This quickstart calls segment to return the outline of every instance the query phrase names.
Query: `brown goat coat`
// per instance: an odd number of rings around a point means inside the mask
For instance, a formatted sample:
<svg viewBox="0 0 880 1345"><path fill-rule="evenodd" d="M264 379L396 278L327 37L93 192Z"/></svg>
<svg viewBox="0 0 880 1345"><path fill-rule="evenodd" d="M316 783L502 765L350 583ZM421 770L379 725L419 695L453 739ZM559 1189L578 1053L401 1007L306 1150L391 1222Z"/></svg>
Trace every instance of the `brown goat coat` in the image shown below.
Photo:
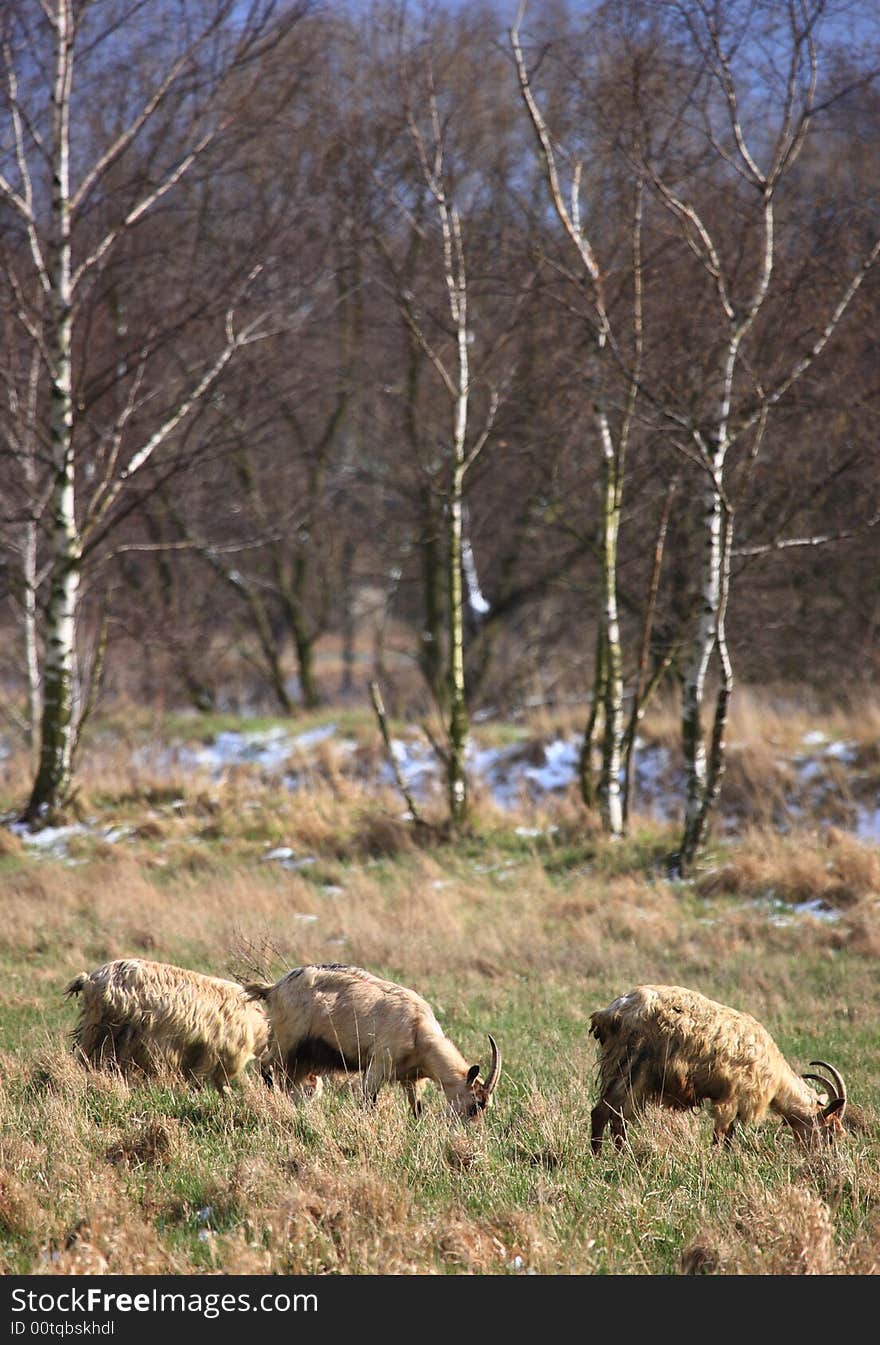
<svg viewBox="0 0 880 1345"><path fill-rule="evenodd" d="M263 1008L249 1001L241 984L165 963L139 959L117 959L72 979L64 993L81 996L79 1021L73 1032L74 1047L90 1064L112 1063L124 1070L131 1063L151 1073L161 1061L194 1080L209 1078L220 1091L242 1073L251 1058L268 1065L272 1034Z"/></svg>
<svg viewBox="0 0 880 1345"><path fill-rule="evenodd" d="M605 1125L610 1122L615 1142L622 1144L627 1123L646 1103L659 1102L668 1107L690 1109L709 1101L714 1118L714 1139L729 1141L735 1122L758 1123L771 1111L786 1119L800 1139L806 1139L819 1128L823 1101L789 1065L766 1029L752 1016L716 1002L695 991L677 986L639 985L591 1015L591 1031L600 1043L599 1074L600 1101L592 1112L592 1148L597 1152Z"/></svg>
<svg viewBox="0 0 880 1345"><path fill-rule="evenodd" d="M415 1116L421 1113L421 1095L428 1078L438 1083L458 1114L472 1116L491 1103L491 1096L477 1078L477 1066L471 1066L445 1035L429 1003L411 989L380 978L359 967L330 964L295 968L273 984L255 983L245 988L250 995L265 1002L289 1087L298 1088L308 1077L342 1070L361 1074L364 1099L373 1103L384 1082L401 1082Z"/></svg>

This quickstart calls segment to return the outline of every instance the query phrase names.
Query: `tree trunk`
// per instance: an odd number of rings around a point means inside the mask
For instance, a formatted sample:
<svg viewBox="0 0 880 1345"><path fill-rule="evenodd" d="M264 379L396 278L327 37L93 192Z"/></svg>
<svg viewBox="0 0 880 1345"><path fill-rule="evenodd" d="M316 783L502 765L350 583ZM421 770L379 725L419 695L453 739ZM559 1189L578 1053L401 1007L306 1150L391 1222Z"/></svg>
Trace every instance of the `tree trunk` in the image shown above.
<svg viewBox="0 0 880 1345"><path fill-rule="evenodd" d="M277 580L284 606L285 621L296 651L301 701L305 708L314 709L322 702L314 671L316 634L305 615L302 599L308 576L308 561L301 551L295 558L291 572L286 572L282 560L278 558L276 566Z"/></svg>
<svg viewBox="0 0 880 1345"><path fill-rule="evenodd" d="M733 524L729 513L724 513L721 526L719 569L719 595L716 628L716 640L721 668L721 677L715 708L710 749L703 782L701 805L692 827L686 832L682 843L681 862L683 871L693 862L705 838L711 814L717 802L726 765L725 734L734 681L732 666L726 639L726 609L729 590L729 573L733 531Z"/></svg>
<svg viewBox="0 0 880 1345"><path fill-rule="evenodd" d="M701 610L689 660L685 670L682 692L682 739L686 773L686 798L684 827L680 850L680 863L683 872L693 861L705 833L706 761L703 721L703 710L706 677L711 656L717 640L719 611L722 589L723 550L722 544L723 500L716 483L722 464L722 454L720 450L713 460L714 475L709 476L705 492L705 544Z"/></svg>
<svg viewBox="0 0 880 1345"><path fill-rule="evenodd" d="M421 490L422 522L421 554L424 615L420 639L419 664L427 685L441 713L446 712L447 690L443 668L444 661L443 618L444 601L443 596L443 567L430 486L426 484Z"/></svg>
<svg viewBox="0 0 880 1345"><path fill-rule="evenodd" d="M623 819L620 784L622 739L623 735L623 679L616 583L620 504L616 459L605 412L599 411L598 416L603 455L603 525L602 580L605 676L604 683L604 729L599 794L600 811L604 830L613 838L623 835Z"/></svg>
<svg viewBox="0 0 880 1345"><path fill-rule="evenodd" d="M40 723L39 766L24 818L31 823L51 813L65 802L72 768L76 611L80 577L79 541L71 520L73 500L72 460L68 454L66 467L55 487L52 501L54 542L53 574L46 618L42 715Z"/></svg>
<svg viewBox="0 0 880 1345"><path fill-rule="evenodd" d="M264 660L263 670L282 714L293 715L296 709L287 689L286 679L282 665L279 645L263 600L238 571L230 571L219 562L219 558L208 556L209 562L243 600L249 611L251 620Z"/></svg>
<svg viewBox="0 0 880 1345"><path fill-rule="evenodd" d="M643 625L636 681L630 718L624 737L624 758L623 817L625 828L628 823L635 773L636 739L638 726L644 715L649 696L659 683L668 663L662 662L654 677L649 679L648 666L662 563L672 504L678 481L674 477L668 487L658 526Z"/></svg>
<svg viewBox="0 0 880 1345"><path fill-rule="evenodd" d="M593 752L595 744L599 712L599 707L605 705L605 684L607 677L607 665L605 655L605 631L604 622L597 627L596 640L594 678L590 710L579 754L579 776L581 797L588 810L594 807L596 799L593 776Z"/></svg>
<svg viewBox="0 0 880 1345"><path fill-rule="evenodd" d="M354 671L356 655L357 618L355 608L354 570L355 543L348 537L343 545L342 558L342 582L341 589L342 609L342 671L339 690L339 694L344 697L350 696L354 689Z"/></svg>
<svg viewBox="0 0 880 1345"><path fill-rule="evenodd" d="M320 706L321 700L315 673L315 640L302 623L298 621L293 627L293 637L297 656L300 687L303 706L309 710Z"/></svg>
<svg viewBox="0 0 880 1345"><path fill-rule="evenodd" d="M23 561L24 601L24 636L28 691L28 725L32 767L35 773L38 768L40 748L41 693L38 642L37 635L37 524L31 520L26 524Z"/></svg>
<svg viewBox="0 0 880 1345"><path fill-rule="evenodd" d="M71 248L69 174L69 103L72 66L69 6L61 3L56 10L56 61L52 100L53 169L51 210L53 227L48 268L48 349L51 383L50 448L54 471L50 507L51 531L51 579L46 621L42 709L38 769L24 818L31 823L64 803L72 770L76 614L81 572L81 540L77 531L73 442Z"/></svg>
<svg viewBox="0 0 880 1345"><path fill-rule="evenodd" d="M462 493L464 470L462 453L455 464L449 510L448 582L449 586L449 752L447 774L450 817L454 829L459 830L465 823L468 809L467 786L464 758L469 726L465 695L462 563Z"/></svg>

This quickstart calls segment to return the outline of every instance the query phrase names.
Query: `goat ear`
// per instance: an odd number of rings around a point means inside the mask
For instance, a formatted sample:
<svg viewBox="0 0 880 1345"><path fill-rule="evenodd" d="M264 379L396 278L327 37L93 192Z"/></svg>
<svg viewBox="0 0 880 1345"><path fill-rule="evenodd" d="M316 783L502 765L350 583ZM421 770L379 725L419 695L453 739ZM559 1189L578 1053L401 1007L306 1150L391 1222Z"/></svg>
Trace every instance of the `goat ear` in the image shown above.
<svg viewBox="0 0 880 1345"><path fill-rule="evenodd" d="M837 1098L822 1109L822 1116L826 1121L840 1116L843 1111L845 1105L846 1099L842 1098Z"/></svg>
<svg viewBox="0 0 880 1345"><path fill-rule="evenodd" d="M479 1076L480 1068L479 1064L474 1064L469 1069L466 1078L467 1087L471 1087Z"/></svg>

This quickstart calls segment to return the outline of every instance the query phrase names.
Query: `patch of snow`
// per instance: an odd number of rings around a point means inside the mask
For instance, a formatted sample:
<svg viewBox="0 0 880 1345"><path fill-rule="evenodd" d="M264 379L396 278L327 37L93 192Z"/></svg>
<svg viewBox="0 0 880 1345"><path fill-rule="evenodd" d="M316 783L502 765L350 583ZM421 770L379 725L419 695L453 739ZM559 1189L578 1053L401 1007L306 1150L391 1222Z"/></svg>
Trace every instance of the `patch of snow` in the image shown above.
<svg viewBox="0 0 880 1345"><path fill-rule="evenodd" d="M424 800L440 780L440 764L430 746L417 740L391 739L391 748L399 773L407 788L416 799ZM386 761L381 764L379 777L381 783L390 786L395 786L394 773L389 763Z"/></svg>
<svg viewBox="0 0 880 1345"><path fill-rule="evenodd" d="M828 906L818 898L799 904L796 908L797 913L801 915L810 915L817 919L832 923L840 920L840 912Z"/></svg>
<svg viewBox="0 0 880 1345"><path fill-rule="evenodd" d="M87 834L87 828L79 823L55 827L47 827L32 833L25 824L14 824L12 829L20 835L23 844L42 851L50 851L55 854L62 855L66 854L66 841L73 836Z"/></svg>
<svg viewBox="0 0 880 1345"><path fill-rule="evenodd" d="M110 844L114 844L131 835L133 829L128 826L118 826L107 829L103 834L103 840Z"/></svg>
<svg viewBox="0 0 880 1345"><path fill-rule="evenodd" d="M241 764L256 764L267 770L277 766L287 759L290 753L290 738L287 730L279 725L265 730L255 730L247 733L229 730L222 731L216 735L214 742L192 752L194 763L212 769L215 773L230 765Z"/></svg>
<svg viewBox="0 0 880 1345"><path fill-rule="evenodd" d="M541 790L551 792L564 789L575 782L577 777L580 749L579 743L574 739L568 740L557 738L546 744L544 750L545 764L541 766L530 765L525 768L523 775Z"/></svg>
<svg viewBox="0 0 880 1345"><path fill-rule="evenodd" d="M469 742L466 753L466 764L469 772L477 779L483 780L488 787L494 801L504 808L514 806L521 792L522 776L516 760L521 750L521 745L515 744L500 748L481 748Z"/></svg>
<svg viewBox="0 0 880 1345"><path fill-rule="evenodd" d="M770 922L777 926L787 926L807 915L824 922L833 923L840 920L840 912L827 906L820 898L793 905L771 898L764 903L770 909Z"/></svg>
<svg viewBox="0 0 880 1345"><path fill-rule="evenodd" d="M299 858L295 858L295 852L291 847L281 846L262 856L261 862L276 862L286 869L297 870L318 863L315 856L306 856Z"/></svg>
<svg viewBox="0 0 880 1345"><path fill-rule="evenodd" d="M679 819L684 787L681 771L673 768L670 750L662 745L642 744L640 751L637 740L633 789L635 810L648 813L666 821Z"/></svg>
<svg viewBox="0 0 880 1345"><path fill-rule="evenodd" d="M636 782L640 790L661 790L670 767L670 753L665 746L646 744L637 739L635 746Z"/></svg>
<svg viewBox="0 0 880 1345"><path fill-rule="evenodd" d="M857 756L857 750L854 744L842 741L835 741L827 746L824 751L824 756L839 760L847 764L854 762Z"/></svg>
<svg viewBox="0 0 880 1345"><path fill-rule="evenodd" d="M873 844L880 844L880 807L869 807L860 804L857 808L854 831L857 838L861 841Z"/></svg>
<svg viewBox="0 0 880 1345"><path fill-rule="evenodd" d="M175 770L203 768L218 777L232 764L248 764L277 776L293 791L310 784L309 754L319 743L331 740L341 766L367 783L395 789L394 773L386 759L373 768L368 754L362 762L355 739L339 739L335 722L297 734L282 725L260 730L220 732L212 744L201 747L179 744L172 752L152 746L137 751L132 758L146 769L163 770L172 777ZM583 735L575 733L542 743L531 738L486 748L470 737L465 750L466 770L473 785L481 785L499 807L512 810L525 801L535 802L577 787ZM674 750L637 737L632 805L637 812L669 822L679 820L685 788L683 767ZM823 799L817 791L830 784L832 762L850 767L858 758L857 748L852 742L832 740L820 729L802 735L803 750L791 759L776 763L790 774L789 813L793 819L800 805L817 815L821 813ZM416 736L392 739L391 749L398 770L414 801L429 802L443 788L444 768L428 741ZM871 843L880 842L880 810L869 805L859 808L854 827L858 837ZM739 824L734 810L725 812L722 798L720 824L730 828ZM187 805L181 800L169 806L183 812ZM293 861L293 855L278 856L278 862ZM488 718L496 711L487 711L476 718Z"/></svg>
<svg viewBox="0 0 880 1345"><path fill-rule="evenodd" d="M306 750L327 739L334 737L337 731L337 724L331 723L302 733L297 735L290 740L291 747L300 750Z"/></svg>

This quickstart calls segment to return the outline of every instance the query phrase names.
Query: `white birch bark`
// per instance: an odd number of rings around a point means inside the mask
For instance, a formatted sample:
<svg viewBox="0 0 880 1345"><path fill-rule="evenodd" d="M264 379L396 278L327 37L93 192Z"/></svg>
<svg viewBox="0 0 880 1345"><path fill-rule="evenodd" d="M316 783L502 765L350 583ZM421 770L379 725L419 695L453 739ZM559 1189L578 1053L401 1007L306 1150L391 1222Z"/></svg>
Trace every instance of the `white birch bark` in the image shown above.
<svg viewBox="0 0 880 1345"><path fill-rule="evenodd" d="M554 147L544 117L534 97L519 35L527 4L521 0L514 25L509 32L522 97L536 136L554 210L590 282L593 297L594 353L600 390L594 397L593 413L602 467L602 549L601 658L597 660L597 677L593 693L593 707L581 757L582 793L586 801L592 791L584 773L590 771L590 745L600 693L605 713L598 794L601 818L605 831L614 838L623 835L624 819L620 787L623 734L623 676L617 596L617 565L625 455L637 389L637 376L630 381L626 411L615 443L601 389L607 367L610 329L598 260L580 218L580 165L574 169L569 204L563 194ZM634 244L636 363L641 355L641 303L638 243L641 223L641 191L637 192Z"/></svg>
<svg viewBox="0 0 880 1345"><path fill-rule="evenodd" d="M607 417L601 408L596 408L596 415L603 460L603 517L602 538L603 618L605 634L604 721L602 764L599 782L600 813L605 831L613 837L623 835L624 823L620 784L623 730L623 678L617 595L617 558L620 512L620 500L618 491L617 458Z"/></svg>
<svg viewBox="0 0 880 1345"><path fill-rule="evenodd" d="M72 185L71 102L79 24L96 18L97 8L67 0L42 0L40 7L52 47L53 59L49 129L45 138L38 133L41 109L27 109L21 101L11 35L0 44L11 135L8 160L15 165L11 177L0 171L0 203L17 214L26 234L33 270L31 295L18 275L9 278L16 301L15 318L38 353L49 382L48 491L44 515L48 525L47 561L38 563L37 486L34 476L24 476L33 496L23 551L25 636L32 716L39 714L39 751L32 791L23 816L34 823L64 803L69 788L77 731L77 617L84 558L112 524L112 509L133 478L140 474L214 385L239 347L257 335L255 324L235 332L232 307L227 313L226 337L217 354L182 392L175 407L140 445L124 445L124 436L141 404L145 357L131 383L125 406L109 429L97 479L87 500L77 477L77 412L72 381L72 358L76 325L92 282L115 248L189 172L233 114L221 112L191 125L191 144L157 181L149 185L123 218L95 240L74 264L74 232L79 218L87 216L94 192L182 79L191 75L196 54L211 42L230 12L218 5L130 121L91 165L81 166L79 186ZM229 64L215 72L220 85L253 48L272 9L256 4L245 17ZM42 634L43 666L38 675L37 587L49 581ZM50 185L45 197L35 182L38 168L48 170ZM30 434L36 434L36 410L31 408ZM97 44L113 30L89 34Z"/></svg>
<svg viewBox="0 0 880 1345"><path fill-rule="evenodd" d="M50 437L52 484L49 506L51 582L46 616L39 763L25 817L33 822L63 798L69 784L73 748L74 674L77 599L80 582L81 548L76 522L72 384L72 271L70 192L70 98L73 70L73 15L69 0L58 0L54 11L55 63L52 97L52 226L48 248L47 343L51 384Z"/></svg>
<svg viewBox="0 0 880 1345"><path fill-rule="evenodd" d="M39 756L39 729L42 711L42 699L37 632L37 564L38 554L36 521L29 520L25 526L25 535L23 551L23 583L24 589L23 606L24 638L28 707L28 730L33 770L37 768Z"/></svg>
<svg viewBox="0 0 880 1345"><path fill-rule="evenodd" d="M682 686L682 741L687 773L682 858L691 859L702 837L706 778L706 756L702 716L709 663L716 644L721 586L722 497L715 483L718 479L714 474L708 477L704 490L704 552L700 611ZM723 470L723 452L718 452L713 459L713 473Z"/></svg>
<svg viewBox="0 0 880 1345"><path fill-rule="evenodd" d="M468 284L461 221L458 210L449 198L445 177L443 132L433 84L433 73L428 69L429 90L428 105L433 143L430 156L411 107L407 107L408 124L425 182L435 203L439 219L445 289L455 335L455 365L452 371L427 339L415 315L411 300L401 295L402 311L410 332L430 360L451 400L451 423L450 464L446 500L448 663L447 677L448 725L446 760L447 791L450 821L454 830L461 830L467 822L469 804L465 757L469 728L465 678L463 573L465 544L463 520L465 475L483 449L491 433L498 405L498 398L493 392L482 428L470 444L468 439L471 384L468 317Z"/></svg>
<svg viewBox="0 0 880 1345"><path fill-rule="evenodd" d="M449 206L437 175L433 177L443 239L444 269L451 316L456 328L457 377L453 404L452 467L447 506L448 528L449 712L449 743L447 778L450 817L455 829L464 825L468 809L467 780L464 759L469 726L466 699L464 660L464 618L462 577L463 553L463 495L466 461L470 377L467 344L467 288L460 220L457 211ZM435 119L438 153L440 148L439 127Z"/></svg>
<svg viewBox="0 0 880 1345"><path fill-rule="evenodd" d="M468 598L468 604L474 623L478 624L484 620L491 610L490 604L485 597L480 586L478 570L467 526L462 539L462 563Z"/></svg>

